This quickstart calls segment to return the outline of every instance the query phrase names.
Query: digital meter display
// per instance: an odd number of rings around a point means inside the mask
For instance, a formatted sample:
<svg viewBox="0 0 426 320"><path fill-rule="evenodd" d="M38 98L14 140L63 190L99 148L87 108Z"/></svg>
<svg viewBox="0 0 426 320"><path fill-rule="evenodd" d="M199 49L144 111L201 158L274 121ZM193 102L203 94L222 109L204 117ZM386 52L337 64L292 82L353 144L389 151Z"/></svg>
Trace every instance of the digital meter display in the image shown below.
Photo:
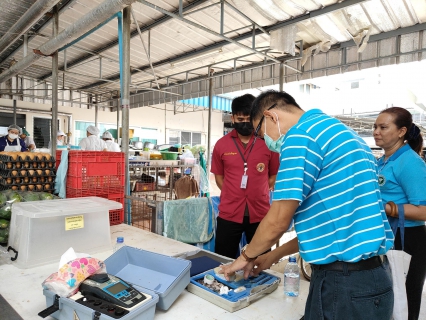
<svg viewBox="0 0 426 320"><path fill-rule="evenodd" d="M105 289L107 290L114 295L127 289L127 287L120 282L112 286Z"/></svg>

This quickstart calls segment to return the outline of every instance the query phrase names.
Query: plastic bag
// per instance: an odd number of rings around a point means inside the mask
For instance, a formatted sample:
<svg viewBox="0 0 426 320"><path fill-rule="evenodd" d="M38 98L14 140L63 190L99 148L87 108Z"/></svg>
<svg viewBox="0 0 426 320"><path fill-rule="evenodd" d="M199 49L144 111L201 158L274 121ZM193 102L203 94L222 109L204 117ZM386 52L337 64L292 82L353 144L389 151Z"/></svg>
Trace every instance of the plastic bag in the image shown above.
<svg viewBox="0 0 426 320"><path fill-rule="evenodd" d="M75 294L78 290L79 286L85 279L94 274L99 273L106 273L106 267L104 262L92 257L81 257L70 261L63 265L59 270L59 271L52 274L42 283L43 288L47 289L57 294L61 297L69 297Z"/></svg>
<svg viewBox="0 0 426 320"><path fill-rule="evenodd" d="M189 150L186 150L182 153L183 154L178 157L181 159L193 159L194 157L193 153Z"/></svg>

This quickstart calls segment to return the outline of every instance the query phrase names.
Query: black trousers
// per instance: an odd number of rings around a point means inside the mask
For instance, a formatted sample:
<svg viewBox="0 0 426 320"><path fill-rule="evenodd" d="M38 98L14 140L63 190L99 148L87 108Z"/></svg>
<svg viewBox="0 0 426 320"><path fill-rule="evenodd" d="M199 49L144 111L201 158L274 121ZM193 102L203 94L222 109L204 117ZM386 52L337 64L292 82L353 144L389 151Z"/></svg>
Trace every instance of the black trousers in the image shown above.
<svg viewBox="0 0 426 320"><path fill-rule="evenodd" d="M245 232L247 243L251 241L255 233L259 223L249 223L249 216L245 216L242 224L240 223L233 222L217 217L217 224L215 246L215 253L234 259L239 256L239 245L243 232Z"/></svg>
<svg viewBox="0 0 426 320"><path fill-rule="evenodd" d="M408 320L415 320L419 319L420 308L423 288L426 276L426 226L419 226L417 227L413 227L405 228L405 237L404 251L411 255L411 260L406 280L406 289L408 304ZM402 250L400 234L400 230L398 229L395 239L395 248L398 250Z"/></svg>

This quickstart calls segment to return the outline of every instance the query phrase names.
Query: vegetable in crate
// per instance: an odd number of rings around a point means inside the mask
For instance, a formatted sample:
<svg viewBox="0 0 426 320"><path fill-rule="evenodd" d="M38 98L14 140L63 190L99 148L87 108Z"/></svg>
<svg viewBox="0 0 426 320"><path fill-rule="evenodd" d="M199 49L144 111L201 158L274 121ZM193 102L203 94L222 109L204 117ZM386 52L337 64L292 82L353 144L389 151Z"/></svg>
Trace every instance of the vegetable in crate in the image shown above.
<svg viewBox="0 0 426 320"><path fill-rule="evenodd" d="M33 201L39 201L40 199L40 197L38 193L34 192L25 192L23 195L23 197L24 201L28 202Z"/></svg>
<svg viewBox="0 0 426 320"><path fill-rule="evenodd" d="M9 232L9 226L8 228L2 229L0 229L0 243L2 244L6 244L8 242Z"/></svg>
<svg viewBox="0 0 426 320"><path fill-rule="evenodd" d="M42 192L41 194L40 192L40 200L53 200L54 198L55 197L51 194L46 192Z"/></svg>
<svg viewBox="0 0 426 320"><path fill-rule="evenodd" d="M6 195L5 195L2 193L0 193L0 207L4 205L6 203L7 199Z"/></svg>
<svg viewBox="0 0 426 320"><path fill-rule="evenodd" d="M5 229L9 227L10 221L4 219L0 219L0 229Z"/></svg>

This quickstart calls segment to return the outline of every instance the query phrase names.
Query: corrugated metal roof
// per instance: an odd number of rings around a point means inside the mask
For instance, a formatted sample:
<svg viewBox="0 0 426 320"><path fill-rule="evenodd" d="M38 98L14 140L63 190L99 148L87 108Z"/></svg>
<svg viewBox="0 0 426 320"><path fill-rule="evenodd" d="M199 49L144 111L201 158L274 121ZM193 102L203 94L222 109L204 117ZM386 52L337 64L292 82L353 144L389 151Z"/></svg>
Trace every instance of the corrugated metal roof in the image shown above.
<svg viewBox="0 0 426 320"><path fill-rule="evenodd" d="M294 23L297 28L294 41L303 41L303 50L320 42L334 44L351 40L365 31L372 35L426 22L426 2L414 0L372 0L368 1L312 0L267 1L263 0L229 0L225 2L223 32L227 37L235 39L249 48L253 47L252 38L252 23L234 10L232 6L261 26L271 31L283 28L283 23ZM262 62L265 57L253 54L236 60L231 60L251 53L248 50L223 40L220 36L213 35L179 20L170 18L160 12L136 1L132 6L139 24L144 31L143 36L146 46L148 42L148 25L156 24L150 28L150 55L160 85L184 82L207 74L209 65L214 64L215 70L232 70ZM59 81L60 86L110 96L119 89L119 74L117 36L117 21L113 20L78 43L66 50L67 71L62 72ZM130 62L133 74L131 92L147 90L155 84L147 56L132 21L132 32ZM195 0L183 2L184 7L191 6L183 17L216 32L220 31L221 11L220 2ZM6 31L34 1L25 0L1 1L0 35ZM103 0L75 1L61 12L59 28L63 30L86 13L100 4ZM39 59L32 67L21 72L20 76L51 82L51 58ZM289 57L288 53L270 49L270 35L263 33L257 28L255 39L256 48L267 50L268 54L274 58ZM52 31L50 23L29 40L29 50L39 47L50 38ZM172 12L177 12L180 0L157 0L156 5ZM183 57L192 55L210 48L221 49L199 58L182 62ZM12 56L2 55L0 61L0 68L8 68ZM59 66L62 71L66 55L62 52L59 56ZM18 61L23 58L22 46L13 56ZM344 8L323 14L327 9L338 5ZM309 19L304 19L309 13L316 13ZM102 58L102 72L100 72L100 58ZM181 61L172 66L172 61Z"/></svg>
<svg viewBox="0 0 426 320"><path fill-rule="evenodd" d="M213 109L222 111L231 112L232 99L217 96L213 96L212 103L212 105ZM195 98L182 100L178 101L181 103L186 104L208 108L209 106L209 97L207 96L203 96L205 97L201 97Z"/></svg>

